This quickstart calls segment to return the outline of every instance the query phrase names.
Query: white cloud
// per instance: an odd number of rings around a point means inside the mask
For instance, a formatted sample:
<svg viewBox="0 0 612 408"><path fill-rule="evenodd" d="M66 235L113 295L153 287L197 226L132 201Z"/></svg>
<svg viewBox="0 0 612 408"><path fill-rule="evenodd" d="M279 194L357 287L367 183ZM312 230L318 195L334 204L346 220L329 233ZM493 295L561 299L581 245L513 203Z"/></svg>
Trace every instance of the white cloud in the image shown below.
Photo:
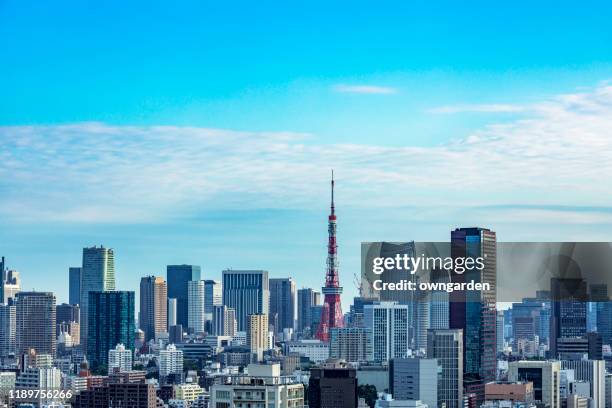
<svg viewBox="0 0 612 408"><path fill-rule="evenodd" d="M469 105L452 105L437 107L427 111L431 113L445 114L466 113L511 113L526 112L527 107L518 105L504 104L475 104Z"/></svg>
<svg viewBox="0 0 612 408"><path fill-rule="evenodd" d="M388 87L369 85L355 85L339 84L334 86L334 91L341 93L369 94L393 94L398 93L398 90L394 88Z"/></svg>
<svg viewBox="0 0 612 408"><path fill-rule="evenodd" d="M596 206L608 206L612 191L612 87L603 85L592 91L560 96L534 105L528 118L488 126L459 141L434 147L362 145L356 144L322 144L312 135L287 132L259 133L189 127L155 126L114 126L101 123L80 123L68 125L0 127L0 219L16 222L52 221L67 222L148 222L187 216L209 209L278 208L311 208L327 204L329 169L335 167L338 180L338 200L345 206L372 208L411 206L430 208L447 206L456 207L510 204ZM592 218L568 217L561 212L538 213L530 210L530 217L556 217L574 222L608 221L608 214Z"/></svg>

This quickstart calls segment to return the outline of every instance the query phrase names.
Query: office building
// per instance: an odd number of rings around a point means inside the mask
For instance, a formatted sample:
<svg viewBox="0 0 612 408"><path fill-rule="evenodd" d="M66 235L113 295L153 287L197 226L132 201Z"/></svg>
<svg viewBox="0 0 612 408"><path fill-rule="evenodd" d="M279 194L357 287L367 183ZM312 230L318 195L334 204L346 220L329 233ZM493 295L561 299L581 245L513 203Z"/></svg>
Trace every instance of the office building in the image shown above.
<svg viewBox="0 0 612 408"><path fill-rule="evenodd" d="M76 305L81 304L80 300L81 290L81 279L82 267L69 267L69 304Z"/></svg>
<svg viewBox="0 0 612 408"><path fill-rule="evenodd" d="M251 353L257 354L258 361L262 361L264 351L269 349L268 332L269 334L268 325L268 315L264 314L253 314L248 316L247 345L250 349Z"/></svg>
<svg viewBox="0 0 612 408"><path fill-rule="evenodd" d="M246 331L248 324L248 316L252 314L269 314L269 287L268 272L260 270L223 270L223 304L235 310L238 328L239 331Z"/></svg>
<svg viewBox="0 0 612 408"><path fill-rule="evenodd" d="M7 305L10 301L15 299L16 295L21 289L21 285L20 276L18 272L14 270L5 270L4 290L4 294L3 303Z"/></svg>
<svg viewBox="0 0 612 408"><path fill-rule="evenodd" d="M210 407L246 407L287 408L304 407L304 386L300 383L294 383L290 377L281 376L280 364L261 365L255 364L249 364L246 370L249 374L241 375L231 375L223 377L223 381L213 384L210 389Z"/></svg>
<svg viewBox="0 0 612 408"><path fill-rule="evenodd" d="M270 298L270 304L269 313L272 315L277 315L277 322L274 326L274 330L275 334L282 334L284 329L294 329L296 325L297 315L297 294L295 281L291 278L273 278L269 280Z"/></svg>
<svg viewBox="0 0 612 408"><path fill-rule="evenodd" d="M205 280L188 281L188 319L189 329L195 333L205 333Z"/></svg>
<svg viewBox="0 0 612 408"><path fill-rule="evenodd" d="M447 408L458 408L463 407L463 336L463 332L458 329L439 329L437 330L429 330L428 335L427 358L437 360L441 370L438 382L438 404L445 403Z"/></svg>
<svg viewBox="0 0 612 408"><path fill-rule="evenodd" d="M463 273L451 273L452 282L461 283L473 281L488 285L483 290L455 291L450 294L449 328L463 330L464 340L464 381L466 392L476 394L476 403L481 403L484 398L484 384L495 380L497 364L496 353L497 346L496 331L497 326L496 317L496 284L497 280L496 243L496 233L488 229L480 228L458 228L451 232L451 255L452 259L463 258L482 258L485 267L468 270Z"/></svg>
<svg viewBox="0 0 612 408"><path fill-rule="evenodd" d="M0 363L1 359L15 354L16 348L16 307L13 305L0 304Z"/></svg>
<svg viewBox="0 0 612 408"><path fill-rule="evenodd" d="M364 306L364 324L370 331L372 347L372 352L370 360L378 361L380 362L395 358L402 358L407 356L409 347L408 340L408 323L409 307L404 304L399 304L396 302L377 302L373 304Z"/></svg>
<svg viewBox="0 0 612 408"><path fill-rule="evenodd" d="M211 331L213 335L222 336L235 336L237 331L237 326L235 310L224 305L215 305L213 308L213 319L212 324Z"/></svg>
<svg viewBox="0 0 612 408"><path fill-rule="evenodd" d="M310 288L304 288L297 291L297 317L297 331L303 332L307 329L311 334L313 331L311 326L312 322L312 306L320 306L321 297L319 292L317 292Z"/></svg>
<svg viewBox="0 0 612 408"><path fill-rule="evenodd" d="M127 348L122 344L118 344L115 348L108 351L108 374L110 375L116 372L128 372L132 370L133 355L133 351Z"/></svg>
<svg viewBox="0 0 612 408"><path fill-rule="evenodd" d="M315 339L310 340L306 340L287 342L286 345L287 353L299 354L301 356L306 358L315 363L320 363L325 361L330 357L329 344Z"/></svg>
<svg viewBox="0 0 612 408"><path fill-rule="evenodd" d="M145 342L155 338L159 335L168 332L168 326L167 307L168 303L167 288L167 284L161 277L149 276L141 278L140 287L140 310L139 327L145 334Z"/></svg>
<svg viewBox="0 0 612 408"><path fill-rule="evenodd" d="M362 327L346 327L344 328L333 328L329 330L330 340L329 346L331 358L344 360L348 362L361 362L368 361L373 352L372 347L372 340L371 329Z"/></svg>
<svg viewBox="0 0 612 408"><path fill-rule="evenodd" d="M5 295L4 294L5 276L6 270L5 257L3 256L1 257L0 258L0 303L5 303L4 300Z"/></svg>
<svg viewBox="0 0 612 408"><path fill-rule="evenodd" d="M167 321L168 327L176 326L177 324L177 300L174 298L168 298L168 305L167 307L168 319Z"/></svg>
<svg viewBox="0 0 612 408"><path fill-rule="evenodd" d="M555 357L558 353L557 344L559 338L585 337L587 332L587 315L588 295L586 282L580 278L551 278L551 291L552 305L550 325L550 344L551 356Z"/></svg>
<svg viewBox="0 0 612 408"><path fill-rule="evenodd" d="M178 349L174 344L171 344L166 347L166 349L159 352L159 372L161 377L166 377L172 375L182 375L183 371L183 351Z"/></svg>
<svg viewBox="0 0 612 408"><path fill-rule="evenodd" d="M574 370L574 380L581 382L588 383L589 396L593 399L593 406L598 407L602 407L605 403L605 374L606 376L605 363L603 360L561 360L561 370Z"/></svg>
<svg viewBox="0 0 612 408"><path fill-rule="evenodd" d="M333 361L311 369L308 390L308 399L310 408L355 408L358 406L356 370L339 361Z"/></svg>
<svg viewBox="0 0 612 408"><path fill-rule="evenodd" d="M114 251L109 248L93 246L95 247L83 248L81 275L80 298L80 314L82 323L81 328L81 341L84 347L87 347L89 318L88 319L89 297L89 292L102 292L115 290L115 278Z"/></svg>
<svg viewBox="0 0 612 408"><path fill-rule="evenodd" d="M187 328L189 324L188 315L188 281L199 281L201 278L201 270L200 266L192 265L167 265L168 298L169 297L177 300L177 323Z"/></svg>
<svg viewBox="0 0 612 408"><path fill-rule="evenodd" d="M107 385L90 388L75 395L71 404L72 408L95 408L118 407L141 408L154 408L158 407L157 403L156 390L155 385L147 383L110 383Z"/></svg>
<svg viewBox="0 0 612 408"><path fill-rule="evenodd" d="M205 294L204 298L205 300L205 320L208 322L212 321L213 317L213 310L214 306L218 306L222 305L222 298L223 294L221 282L216 280L205 280Z"/></svg>
<svg viewBox="0 0 612 408"><path fill-rule="evenodd" d="M515 361L509 363L508 380L512 382L533 382L534 401L546 404L551 408L561 408L560 393L560 374L561 366L559 361Z"/></svg>
<svg viewBox="0 0 612 408"><path fill-rule="evenodd" d="M30 349L34 349L38 353L43 353L55 355L56 349L56 299L52 292L19 292L16 297L16 354L26 353Z"/></svg>
<svg viewBox="0 0 612 408"><path fill-rule="evenodd" d="M415 358L399 358L390 360L389 371L389 391L395 400L420 400L428 406L435 407L438 405L438 363L437 359Z"/></svg>
<svg viewBox="0 0 612 408"><path fill-rule="evenodd" d="M108 364L108 351L115 348L117 344L123 344L128 349L133 350L135 342L135 299L134 292L122 291L113 292L89 292L88 336L87 347L87 358L93 368Z"/></svg>

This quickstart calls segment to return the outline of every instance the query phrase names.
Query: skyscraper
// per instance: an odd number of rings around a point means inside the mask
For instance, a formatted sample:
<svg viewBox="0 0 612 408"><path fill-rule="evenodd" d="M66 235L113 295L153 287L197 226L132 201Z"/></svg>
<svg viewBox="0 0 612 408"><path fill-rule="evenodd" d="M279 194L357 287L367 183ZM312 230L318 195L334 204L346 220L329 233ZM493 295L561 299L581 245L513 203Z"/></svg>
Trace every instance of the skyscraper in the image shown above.
<svg viewBox="0 0 612 408"><path fill-rule="evenodd" d="M222 336L235 336L237 330L237 326L235 310L224 305L220 305L218 306L214 306L213 311L213 318L211 330L213 335Z"/></svg>
<svg viewBox="0 0 612 408"><path fill-rule="evenodd" d="M263 352L268 349L268 314L252 314L248 316L247 343L251 352L257 354L258 361L262 361L263 357Z"/></svg>
<svg viewBox="0 0 612 408"><path fill-rule="evenodd" d="M320 322L316 334L317 339L324 341L328 341L329 337L329 329L336 327L343 327L343 316L340 297L342 293L342 287L340 287L337 254L336 227L336 220L334 198L334 185L333 172L332 170L331 191L331 211L328 217L328 240L327 263L325 285L321 290L325 297Z"/></svg>
<svg viewBox="0 0 612 408"><path fill-rule="evenodd" d="M320 301L320 296L319 292L315 292L310 288L302 288L297 291L298 304L297 309L297 330L303 333L306 328L311 329L312 318L311 311L312 313L312 306L318 305L317 301L317 295L319 295L318 298ZM317 320L321 317L319 316Z"/></svg>
<svg viewBox="0 0 612 408"><path fill-rule="evenodd" d="M297 299L296 286L295 281L291 278L273 278L269 280L270 292L270 314L276 314L278 317L278 327L274 327L275 333L282 333L285 328L295 329L297 311L296 307Z"/></svg>
<svg viewBox="0 0 612 408"><path fill-rule="evenodd" d="M134 292L129 291L117 291L113 292L90 292L89 297L88 331L87 352L87 357L93 368L102 364L107 365L108 351L115 348L119 344L123 344L128 349L133 351L135 338L135 299Z"/></svg>
<svg viewBox="0 0 612 408"><path fill-rule="evenodd" d="M372 347L372 354L370 360L381 362L396 358L402 358L407 357L409 348L408 339L408 321L409 309L407 305L394 302L374 302L376 303L364 306L364 324L370 331Z"/></svg>
<svg viewBox="0 0 612 408"><path fill-rule="evenodd" d="M111 291L115 290L115 278L114 255L113 249L102 247L95 247L83 248L80 294L81 332L81 342L86 350L88 338L88 328L89 320L88 316L89 300L89 292L96 292Z"/></svg>
<svg viewBox="0 0 612 408"><path fill-rule="evenodd" d="M6 268L5 261L5 257L3 256L1 257L0 258L0 303L4 303L4 290L5 274Z"/></svg>
<svg viewBox="0 0 612 408"><path fill-rule="evenodd" d="M464 348L464 381L466 393L476 393L478 403L482 402L484 395L484 384L496 380L496 276L497 272L496 251L496 235L493 231L482 228L458 228L451 233L451 255L454 259L461 258L483 258L484 267L481 269L475 268L464 273L457 273L453 271L451 275L453 282L476 282L489 284L489 290L454 291L450 296L450 314L449 328L463 330Z"/></svg>
<svg viewBox="0 0 612 408"><path fill-rule="evenodd" d="M205 333L205 280L188 281L188 327L195 333Z"/></svg>
<svg viewBox="0 0 612 408"><path fill-rule="evenodd" d="M16 297L16 353L20 354L27 353L29 349L35 349L37 353L55 355L56 349L56 299L52 292L19 292Z"/></svg>
<svg viewBox="0 0 612 408"><path fill-rule="evenodd" d="M0 304L0 359L15 353L16 343L16 307L13 305Z"/></svg>
<svg viewBox="0 0 612 408"><path fill-rule="evenodd" d="M268 272L261 270L223 270L223 304L235 310L239 331L246 331L248 326L248 315L253 314L269 314L269 287Z"/></svg>
<svg viewBox="0 0 612 408"><path fill-rule="evenodd" d="M588 301L587 284L583 279L570 277L566 278L551 278L551 307L550 332L550 344L551 354L554 358L557 354L557 344L559 338L584 337L587 331L587 307Z"/></svg>
<svg viewBox="0 0 612 408"><path fill-rule="evenodd" d="M168 313L168 327L174 326L177 325L177 300L174 298L168 298L168 307L167 305Z"/></svg>
<svg viewBox="0 0 612 408"><path fill-rule="evenodd" d="M167 265L168 297L177 299L177 323L184 327L188 327L188 281L196 281L201 279L201 270L200 266L182 264L184 265Z"/></svg>
<svg viewBox="0 0 612 408"><path fill-rule="evenodd" d="M434 330L429 330L428 335L427 357L436 359L441 369L441 373L438 382L438 406L445 402L447 408L458 408L463 407L463 334L461 330L445 329L438 329Z"/></svg>
<svg viewBox="0 0 612 408"><path fill-rule="evenodd" d="M139 327L145 334L145 341L156 338L159 334L168 332L168 324L167 309L168 305L167 288L167 283L160 277L150 276L141 278L140 287L140 312Z"/></svg>
<svg viewBox="0 0 612 408"><path fill-rule="evenodd" d="M69 267L69 304L75 305L76 304L81 304L80 300L81 290L81 277L82 267Z"/></svg>
<svg viewBox="0 0 612 408"><path fill-rule="evenodd" d="M206 321L211 321L213 317L213 310L214 306L222 305L222 297L223 295L221 282L216 280L205 280L205 313Z"/></svg>

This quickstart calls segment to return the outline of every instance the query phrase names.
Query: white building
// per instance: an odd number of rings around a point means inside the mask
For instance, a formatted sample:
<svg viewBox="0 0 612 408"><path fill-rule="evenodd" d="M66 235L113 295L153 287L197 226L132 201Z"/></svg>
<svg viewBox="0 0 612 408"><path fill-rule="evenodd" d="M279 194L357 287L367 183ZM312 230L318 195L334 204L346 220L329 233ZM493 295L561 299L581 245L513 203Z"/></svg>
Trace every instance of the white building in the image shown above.
<svg viewBox="0 0 612 408"><path fill-rule="evenodd" d="M318 363L326 361L329 357L330 353L328 344L324 343L319 340L303 340L299 341L293 342L288 343L287 347L289 353L297 353L303 356L309 358L313 362Z"/></svg>
<svg viewBox="0 0 612 408"><path fill-rule="evenodd" d="M108 373L109 375L114 372L115 369L117 369L121 372L128 371L132 370L133 357L131 349L126 349L123 344L118 344L115 349L109 350L108 355Z"/></svg>
<svg viewBox="0 0 612 408"><path fill-rule="evenodd" d="M188 281L188 327L196 333L205 333L205 280L199 280L197 281Z"/></svg>
<svg viewBox="0 0 612 408"><path fill-rule="evenodd" d="M168 327L175 326L177 323L177 299L175 298L168 298L168 308L167 306L168 314Z"/></svg>
<svg viewBox="0 0 612 408"><path fill-rule="evenodd" d="M171 344L166 347L166 349L159 352L159 373L161 377L165 377L174 374L182 374L183 370L183 352L176 349L175 345Z"/></svg>
<svg viewBox="0 0 612 408"><path fill-rule="evenodd" d="M289 377L280 376L280 364L264 365L250 364L247 369L248 375L227 376L222 384L215 384L210 387L210 406L215 407L238 408L236 407L253 406L271 408L285 408L304 407L304 388L302 384L296 383Z"/></svg>
<svg viewBox="0 0 612 408"><path fill-rule="evenodd" d="M408 356L408 334L409 312L408 305L402 304L395 302L376 302L376 303L364 306L364 319L365 327L369 328L371 337L372 349L370 360L379 361L387 361L394 358L403 358Z"/></svg>

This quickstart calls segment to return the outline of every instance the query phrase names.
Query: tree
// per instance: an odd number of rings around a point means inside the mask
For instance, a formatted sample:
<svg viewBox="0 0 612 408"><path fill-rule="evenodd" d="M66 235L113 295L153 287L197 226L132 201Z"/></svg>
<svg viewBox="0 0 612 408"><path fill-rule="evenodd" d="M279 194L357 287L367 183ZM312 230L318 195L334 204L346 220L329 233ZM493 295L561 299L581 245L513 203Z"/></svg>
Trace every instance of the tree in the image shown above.
<svg viewBox="0 0 612 408"><path fill-rule="evenodd" d="M364 398L366 402L370 408L374 408L378 396L376 386L368 384L359 385L357 390L359 398Z"/></svg>

